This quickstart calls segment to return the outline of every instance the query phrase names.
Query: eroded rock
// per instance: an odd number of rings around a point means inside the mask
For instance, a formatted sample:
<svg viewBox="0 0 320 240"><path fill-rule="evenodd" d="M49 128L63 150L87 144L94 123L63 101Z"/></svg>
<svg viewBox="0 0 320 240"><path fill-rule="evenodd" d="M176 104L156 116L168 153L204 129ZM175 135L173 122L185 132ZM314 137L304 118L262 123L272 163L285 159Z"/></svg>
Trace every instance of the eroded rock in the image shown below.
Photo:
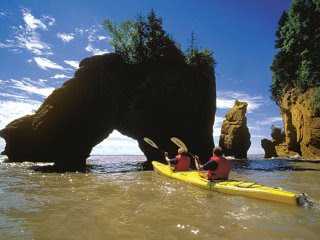
<svg viewBox="0 0 320 240"><path fill-rule="evenodd" d="M247 122L246 113L248 104L245 102L241 102L235 99L235 104L233 108L228 112L222 124L220 139L219 144L223 149L226 156L233 156L236 158L247 158L247 152L251 145L250 136L249 130L247 126Z"/></svg>
<svg viewBox="0 0 320 240"><path fill-rule="evenodd" d="M276 150L279 156L285 156L283 157L299 155L305 158L320 159L320 116L315 113L312 109L311 104L314 89L311 89L304 93L302 93L296 89L290 89L278 103L280 107L280 111L284 122L285 142L276 147Z"/></svg>
<svg viewBox="0 0 320 240"><path fill-rule="evenodd" d="M161 151L155 150L143 141L143 137L148 137L155 141L161 148L175 154L177 147L170 141L170 137L175 136L184 141L192 152L199 153L200 158L207 159L211 156L211 152L213 145L212 131L216 106L216 93L214 72L213 68L206 68L202 66L190 66L183 62L167 60L140 65L131 65L126 63L116 54L108 54L84 59L81 63L73 78L65 82L62 87L55 90L42 104L35 114L26 116L13 121L0 131L0 136L6 140L6 147L2 154L7 155L10 161L54 162L58 167L70 169L78 169L85 166L85 162L93 147L105 139L115 129L125 135L137 140L140 148L149 161L154 160L163 160Z"/></svg>
<svg viewBox="0 0 320 240"><path fill-rule="evenodd" d="M278 157L275 147L276 145L274 141L269 140L265 138L261 140L261 146L264 150L265 152L264 158L267 158Z"/></svg>

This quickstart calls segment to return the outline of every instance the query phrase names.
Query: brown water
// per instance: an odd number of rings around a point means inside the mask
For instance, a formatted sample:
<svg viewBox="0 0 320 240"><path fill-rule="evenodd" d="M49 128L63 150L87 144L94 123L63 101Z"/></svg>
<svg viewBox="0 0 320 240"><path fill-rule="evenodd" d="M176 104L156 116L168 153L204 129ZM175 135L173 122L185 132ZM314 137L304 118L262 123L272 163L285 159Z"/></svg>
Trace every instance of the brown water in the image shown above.
<svg viewBox="0 0 320 240"><path fill-rule="evenodd" d="M160 175L152 171L139 171L139 163L145 159L140 156L96 156L87 161L90 165L86 173L55 173L30 169L35 163L5 163L0 160L0 239L129 239L253 239L320 239L320 163L280 160L271 160L233 161L234 170L231 177L240 180L247 180L271 186L278 186L290 191L305 192L316 202L312 209L224 194L213 192Z"/></svg>

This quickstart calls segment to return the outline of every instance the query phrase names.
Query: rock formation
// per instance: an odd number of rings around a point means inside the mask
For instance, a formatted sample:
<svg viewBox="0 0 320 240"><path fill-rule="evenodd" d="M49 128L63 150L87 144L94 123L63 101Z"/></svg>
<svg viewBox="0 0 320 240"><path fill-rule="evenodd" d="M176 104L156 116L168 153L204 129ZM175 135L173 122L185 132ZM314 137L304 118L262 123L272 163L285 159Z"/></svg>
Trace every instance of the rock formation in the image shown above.
<svg viewBox="0 0 320 240"><path fill-rule="evenodd" d="M314 89L311 89L304 93L302 93L296 89L290 89L278 103L280 107L280 110L284 123L285 141L275 147L278 155L286 157L289 156L299 155L305 158L316 159L320 159L320 115L313 112L311 104Z"/></svg>
<svg viewBox="0 0 320 240"><path fill-rule="evenodd" d="M150 62L143 65L126 64L118 54L105 54L84 59L81 63L73 78L67 81L50 95L33 115L28 115L13 121L0 131L0 136L6 140L6 147L2 154L7 155L10 161L54 162L56 166L66 169L78 169L84 167L93 147L105 139L115 129L125 135L137 140L140 148L147 158L149 163L153 160L163 160L162 153L143 142L143 137L149 137L162 148L172 154L176 153L177 147L170 141L170 137L175 136L183 140L191 151L198 154L203 159L210 157L213 144L212 131L216 106L216 97L215 80L213 68L188 65L184 62L165 60L167 61Z"/></svg>
<svg viewBox="0 0 320 240"><path fill-rule="evenodd" d="M275 145L274 141L269 140L265 138L261 140L261 146L264 150L265 152L264 158L267 158L278 157L275 147Z"/></svg>
<svg viewBox="0 0 320 240"><path fill-rule="evenodd" d="M222 124L220 139L219 144L223 149L226 156L233 156L236 158L247 158L247 152L250 147L251 143L250 138L250 134L247 125L247 120L245 115L247 110L247 102L241 102L235 99L235 104L233 108L228 112Z"/></svg>
<svg viewBox="0 0 320 240"><path fill-rule="evenodd" d="M265 155L264 158L267 158L278 157L278 155L276 151L276 146L277 146L283 143L285 139L285 135L281 128L280 128L273 126L272 127L272 132L271 134L272 140L264 139L261 140L261 146L264 150L265 151Z"/></svg>

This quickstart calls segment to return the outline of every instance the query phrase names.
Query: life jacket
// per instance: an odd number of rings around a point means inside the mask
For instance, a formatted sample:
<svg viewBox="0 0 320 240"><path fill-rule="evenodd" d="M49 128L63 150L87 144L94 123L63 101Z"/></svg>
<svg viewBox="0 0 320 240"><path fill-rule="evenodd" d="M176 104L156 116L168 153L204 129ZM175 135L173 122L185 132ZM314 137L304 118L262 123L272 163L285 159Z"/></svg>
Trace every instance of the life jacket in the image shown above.
<svg viewBox="0 0 320 240"><path fill-rule="evenodd" d="M207 177L208 175L208 179L228 179L230 171L231 171L231 162L223 157L213 156L210 159L210 161L214 161L218 163L218 168L215 170L214 171L208 170Z"/></svg>
<svg viewBox="0 0 320 240"><path fill-rule="evenodd" d="M183 156L180 154L176 156L176 158L178 161L178 163L174 166L174 170L177 171L188 171L190 168L190 158L187 156Z"/></svg>

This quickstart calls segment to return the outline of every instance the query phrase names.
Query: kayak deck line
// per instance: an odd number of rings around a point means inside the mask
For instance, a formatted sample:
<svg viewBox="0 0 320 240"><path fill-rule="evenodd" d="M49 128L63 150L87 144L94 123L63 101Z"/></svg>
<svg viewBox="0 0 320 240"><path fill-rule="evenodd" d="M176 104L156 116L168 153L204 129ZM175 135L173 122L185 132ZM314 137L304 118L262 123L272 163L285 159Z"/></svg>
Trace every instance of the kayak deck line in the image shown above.
<svg viewBox="0 0 320 240"><path fill-rule="evenodd" d="M188 182L201 187L211 190L227 194L244 196L259 199L280 202L292 205L298 205L307 207L312 206L312 202L305 193L301 193L299 194L287 191L280 188L275 188L266 186L256 183L242 181L232 180L215 180L211 181L203 177L207 174L195 170L185 171L172 171L169 165L162 164L156 161L152 161L152 163L154 170L172 178Z"/></svg>

